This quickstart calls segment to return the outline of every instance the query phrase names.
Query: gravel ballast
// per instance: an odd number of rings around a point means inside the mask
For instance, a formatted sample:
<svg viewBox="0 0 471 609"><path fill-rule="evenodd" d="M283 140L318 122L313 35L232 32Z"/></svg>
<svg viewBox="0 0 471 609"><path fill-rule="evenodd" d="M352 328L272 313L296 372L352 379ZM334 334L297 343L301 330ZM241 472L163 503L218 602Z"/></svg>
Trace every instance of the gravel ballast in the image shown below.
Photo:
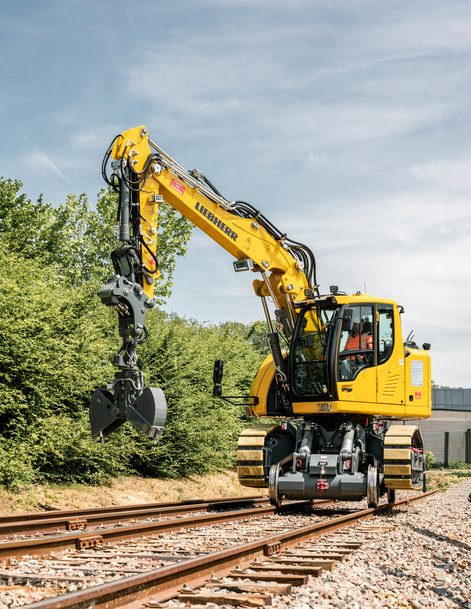
<svg viewBox="0 0 471 609"><path fill-rule="evenodd" d="M395 526L389 533L355 533L351 527L351 538L358 539L364 538L365 542L361 549L337 564L333 572L325 572L318 578L310 578L309 585L294 589L290 597L275 597L273 606L279 609L312 609L316 608L345 609L370 609L399 608L424 609L471 608L471 504L468 498L471 492L471 479L427 499L396 509L391 515L372 518L365 522L376 525L389 524Z"/></svg>

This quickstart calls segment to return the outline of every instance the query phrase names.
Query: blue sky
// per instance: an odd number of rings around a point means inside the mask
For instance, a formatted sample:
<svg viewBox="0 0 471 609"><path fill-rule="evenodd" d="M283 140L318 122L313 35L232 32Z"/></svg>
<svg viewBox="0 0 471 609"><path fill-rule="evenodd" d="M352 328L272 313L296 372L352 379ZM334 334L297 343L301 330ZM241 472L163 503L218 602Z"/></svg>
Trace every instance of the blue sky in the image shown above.
<svg viewBox="0 0 471 609"><path fill-rule="evenodd" d="M471 101L471 1L336 0L264 0L142 1L102 0L0 0L1 63L0 120L3 144L0 150L0 175L22 179L28 196L60 203L69 192L86 193L92 202L102 186L100 168L103 153L114 134L136 125L147 124L151 138L188 169L199 167L228 198L250 201L292 238L309 244L316 255L321 292L334 283L349 292L365 289L374 295L394 298L404 305L403 334L414 328L418 343L432 342L433 378L440 384L471 387L469 367L471 279ZM252 320L263 317L248 274L233 275L231 257L202 234L195 232L188 256L178 263L173 297L166 308L201 321Z"/></svg>

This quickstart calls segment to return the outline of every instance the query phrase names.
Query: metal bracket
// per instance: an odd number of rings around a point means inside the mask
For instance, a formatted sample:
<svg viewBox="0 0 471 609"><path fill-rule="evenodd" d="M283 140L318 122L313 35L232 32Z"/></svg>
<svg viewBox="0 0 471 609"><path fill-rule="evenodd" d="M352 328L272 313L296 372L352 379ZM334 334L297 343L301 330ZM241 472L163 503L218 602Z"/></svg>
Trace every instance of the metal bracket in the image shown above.
<svg viewBox="0 0 471 609"><path fill-rule="evenodd" d="M93 548L98 546L103 543L103 536L93 536L95 537L79 538L76 541L76 549L79 550Z"/></svg>
<svg viewBox="0 0 471 609"><path fill-rule="evenodd" d="M266 556L270 556L274 554L279 553L281 550L281 542L276 542L274 543L266 544L263 549L265 557Z"/></svg>
<svg viewBox="0 0 471 609"><path fill-rule="evenodd" d="M85 530L87 527L87 520L83 519L85 520L68 521L66 524L66 530L70 531L79 530Z"/></svg>

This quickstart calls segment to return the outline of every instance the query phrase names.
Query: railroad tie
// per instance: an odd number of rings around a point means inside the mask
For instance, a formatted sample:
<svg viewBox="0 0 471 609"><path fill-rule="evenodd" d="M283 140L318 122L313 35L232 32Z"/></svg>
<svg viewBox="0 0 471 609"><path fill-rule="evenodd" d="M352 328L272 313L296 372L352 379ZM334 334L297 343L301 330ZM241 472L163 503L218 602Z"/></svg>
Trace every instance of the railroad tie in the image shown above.
<svg viewBox="0 0 471 609"><path fill-rule="evenodd" d="M186 592L179 595L174 599L184 603L191 603L199 605L203 605L209 603L220 605L232 605L246 607L262 607L272 605L272 595L261 593L244 593L202 592Z"/></svg>
<svg viewBox="0 0 471 609"><path fill-rule="evenodd" d="M236 581L240 580L243 581L249 580L257 582L266 581L264 582L283 583L293 586L298 586L305 585L308 580L308 576L304 574L275 573L259 572L253 571L249 572L241 570L237 570L232 572L227 576Z"/></svg>
<svg viewBox="0 0 471 609"><path fill-rule="evenodd" d="M282 563L266 562L264 563L258 563L250 567L250 568L259 572L278 572L287 574L302 575L310 575L317 578L322 572L323 569L319 566L300 566L296 564Z"/></svg>
<svg viewBox="0 0 471 609"><path fill-rule="evenodd" d="M392 525L384 524L378 525L370 524L372 525L365 524L363 525L358 525L357 531L363 533L387 533L393 530L397 525Z"/></svg>
<svg viewBox="0 0 471 609"><path fill-rule="evenodd" d="M76 582L80 583L93 581L94 578L82 576L78 577L66 575L45 574L23 573L11 571L0 571L0 581L5 582L9 585L18 584L44 584L51 581L56 582Z"/></svg>
<svg viewBox="0 0 471 609"><path fill-rule="evenodd" d="M220 591L225 590L233 592L260 592L268 594L286 595L291 593L292 587L290 584L273 582L274 581L254 582L232 581L234 582L222 582L205 584L204 588L216 589Z"/></svg>
<svg viewBox="0 0 471 609"><path fill-rule="evenodd" d="M332 539L332 540L321 541L317 542L305 542L298 544L297 548L303 548L326 549L335 548L333 549L342 548L347 549L351 551L359 548L363 545L363 541L348 541L336 540Z"/></svg>
<svg viewBox="0 0 471 609"><path fill-rule="evenodd" d="M343 552L315 551L292 551L285 551L282 553L277 555L276 558L290 558L319 560L342 561L346 555L352 552Z"/></svg>
<svg viewBox="0 0 471 609"><path fill-rule="evenodd" d="M284 567L293 565L302 568L313 568L324 569L330 571L334 570L335 560L329 560L317 559L313 560L280 555L270 559L263 563L257 564L257 568L261 568L263 569L267 566Z"/></svg>

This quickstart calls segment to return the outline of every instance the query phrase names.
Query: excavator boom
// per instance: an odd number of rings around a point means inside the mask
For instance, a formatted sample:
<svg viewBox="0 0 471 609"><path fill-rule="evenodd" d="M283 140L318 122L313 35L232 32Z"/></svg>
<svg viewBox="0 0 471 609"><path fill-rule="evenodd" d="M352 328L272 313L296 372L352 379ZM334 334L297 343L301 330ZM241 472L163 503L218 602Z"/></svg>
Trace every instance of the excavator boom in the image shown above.
<svg viewBox="0 0 471 609"><path fill-rule="evenodd" d="M103 304L117 309L122 345L113 362L118 371L107 389L96 389L89 408L93 439L103 439L126 420L156 441L164 429L167 405L162 389L147 387L137 363L137 346L146 340L145 315L156 306L153 298L158 269L156 254L158 205L165 200L235 258L235 271L250 270L258 275L253 284L255 295L260 298L269 331L266 338L272 354L262 363L245 404L249 416L285 418L281 425L256 425L241 433L237 450L237 469L241 485L268 488L270 499L277 506L284 497L295 499L323 498L358 500L365 498L374 506L385 492L392 501L396 489L416 489L425 484L425 454L420 430L414 425L388 425L387 420L420 419L431 415L431 377L429 345L425 342L422 349L403 339L401 325L402 307L392 300L361 294L347 295L332 285L328 294L319 294L314 256L308 247L287 237L255 207L243 201L228 201L200 170L185 170L148 137L147 128L141 126L117 135L106 153L102 172L109 185L119 193L118 227L121 244L111 255L116 273L98 291ZM218 361L214 375L214 396L229 400L232 396L222 396L222 360ZM111 160L112 174L106 171ZM287 348L281 348L280 335Z"/></svg>
<svg viewBox="0 0 471 609"><path fill-rule="evenodd" d="M145 388L142 374L137 365L136 346L146 340L145 314L156 306L153 298L156 279L159 273L156 253L158 205L164 201L172 206L215 241L236 259L235 270L252 270L261 274L261 279L253 282L255 292L262 300L268 323L272 324L266 299L270 298L274 304L278 328L289 341L297 315L294 303L315 285L315 263L313 254L306 246L290 240L267 220L261 212L246 202L228 202L200 171L186 171L156 144L149 140L147 128L142 126L126 131L115 138L106 153L103 164L103 175L108 184L119 193L118 232L122 245L111 253L115 274L97 292L103 303L116 309L119 319L119 330L124 342L113 362L118 371L107 389L97 388L90 403L90 421L94 440L103 439L127 420L157 441L165 425L166 403L162 391L157 388ZM285 382L287 377L276 331L271 327L269 338L274 359ZM111 159L112 174L107 176L107 166Z"/></svg>

